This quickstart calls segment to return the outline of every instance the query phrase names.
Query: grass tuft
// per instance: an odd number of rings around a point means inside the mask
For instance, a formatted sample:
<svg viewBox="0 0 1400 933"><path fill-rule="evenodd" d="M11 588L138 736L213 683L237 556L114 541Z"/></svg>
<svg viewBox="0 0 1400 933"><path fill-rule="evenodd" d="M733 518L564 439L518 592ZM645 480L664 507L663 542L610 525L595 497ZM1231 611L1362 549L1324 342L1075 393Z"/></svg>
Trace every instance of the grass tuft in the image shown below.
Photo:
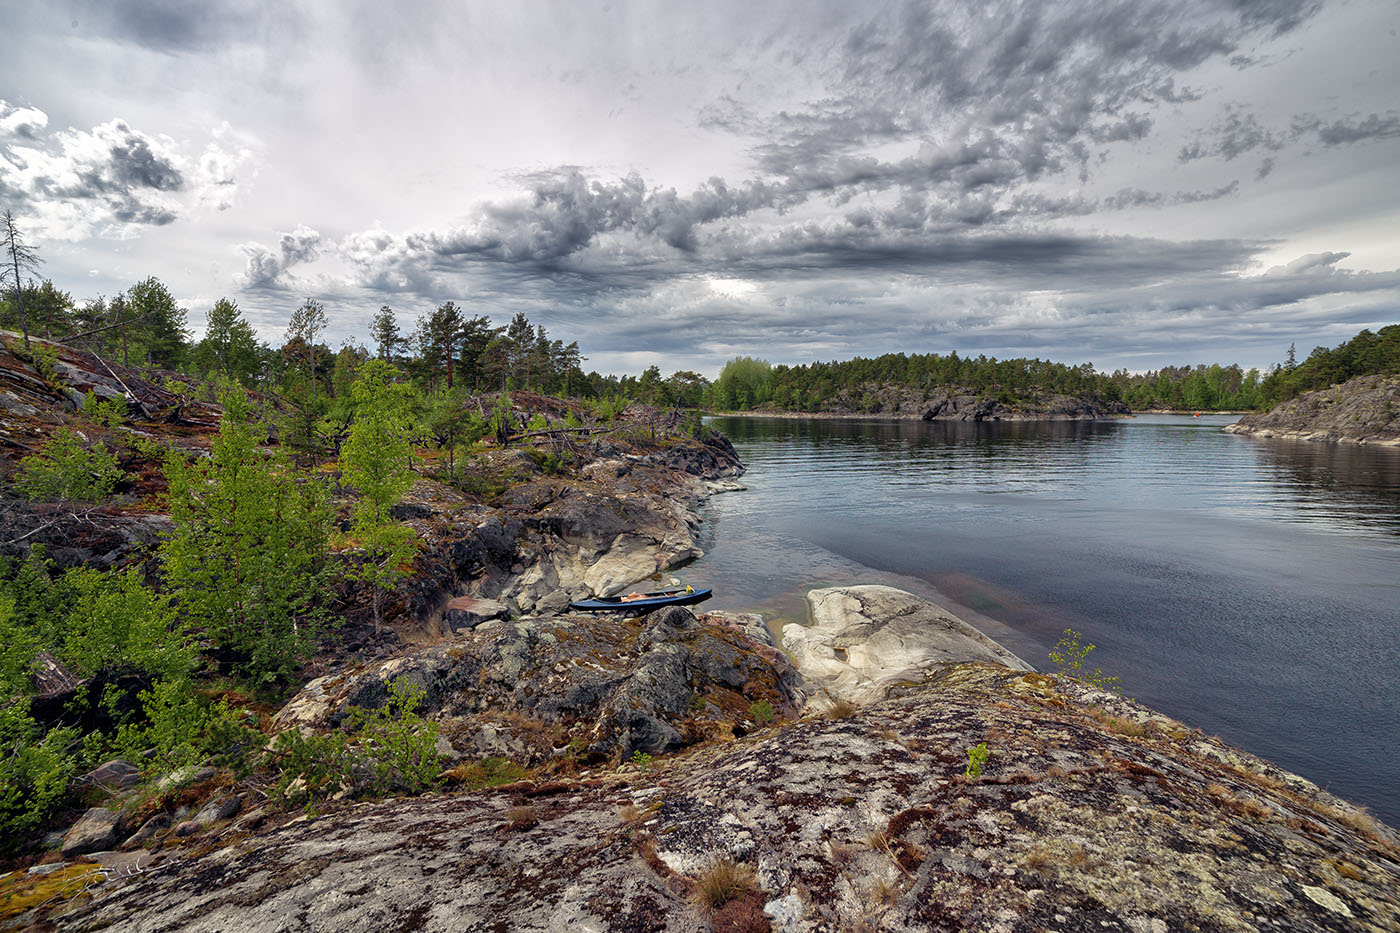
<svg viewBox="0 0 1400 933"><path fill-rule="evenodd" d="M718 857L693 882L692 898L698 907L708 912L716 911L729 902L739 900L749 895L757 895L760 890L755 872L752 867L739 863L728 857Z"/></svg>

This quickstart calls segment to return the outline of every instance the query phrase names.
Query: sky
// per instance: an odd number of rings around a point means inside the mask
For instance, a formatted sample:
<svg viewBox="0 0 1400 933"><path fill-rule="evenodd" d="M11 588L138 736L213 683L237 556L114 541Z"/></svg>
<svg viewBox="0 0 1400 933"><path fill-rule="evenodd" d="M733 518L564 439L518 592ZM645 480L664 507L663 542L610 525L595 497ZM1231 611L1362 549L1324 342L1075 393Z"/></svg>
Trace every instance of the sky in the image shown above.
<svg viewBox="0 0 1400 933"><path fill-rule="evenodd" d="M274 346L295 307L312 297L327 308L330 343L368 343L368 321L381 306L393 307L403 330L445 300L504 324L518 311L583 351L586 369L634 374L651 365L712 375L736 355L790 364L905 351L1036 357L1112 370L1216 362L1262 367L1400 320L1400 7L1398 0L1093 0L852 3L848 0L500 3L249 0L0 0L7 38L0 62L0 199L44 262L42 273L78 300L117 293L153 274L179 298L197 335L213 302L227 296Z"/></svg>

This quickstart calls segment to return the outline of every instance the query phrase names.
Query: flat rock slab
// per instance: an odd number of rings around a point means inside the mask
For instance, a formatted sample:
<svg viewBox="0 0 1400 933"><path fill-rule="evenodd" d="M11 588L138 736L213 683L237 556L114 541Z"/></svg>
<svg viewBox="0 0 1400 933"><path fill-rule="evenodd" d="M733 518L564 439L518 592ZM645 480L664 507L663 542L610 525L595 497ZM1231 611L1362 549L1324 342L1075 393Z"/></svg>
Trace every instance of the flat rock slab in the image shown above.
<svg viewBox="0 0 1400 933"><path fill-rule="evenodd" d="M812 626L789 624L782 629L783 645L811 689L823 689L829 697L865 703L883 698L895 684L920 680L936 665L976 661L998 664L1017 670L1034 670L1031 666L969 624L913 594L887 586L867 585L811 590L807 596L814 617Z"/></svg>
<svg viewBox="0 0 1400 933"><path fill-rule="evenodd" d="M90 899L54 905L48 920L61 930L221 931L552 930L703 931L712 927L689 898L696 882L715 858L730 857L753 866L767 911L787 931L1063 930L1393 930L1400 926L1400 852L1393 831L1306 782L1131 702L1068 681L983 663L945 667L906 696L873 704L844 719L812 718L657 762L650 772L330 807L315 820L298 817L254 836L231 828L204 837L154 870L98 886ZM981 742L991 750L979 778L963 778L968 749Z"/></svg>

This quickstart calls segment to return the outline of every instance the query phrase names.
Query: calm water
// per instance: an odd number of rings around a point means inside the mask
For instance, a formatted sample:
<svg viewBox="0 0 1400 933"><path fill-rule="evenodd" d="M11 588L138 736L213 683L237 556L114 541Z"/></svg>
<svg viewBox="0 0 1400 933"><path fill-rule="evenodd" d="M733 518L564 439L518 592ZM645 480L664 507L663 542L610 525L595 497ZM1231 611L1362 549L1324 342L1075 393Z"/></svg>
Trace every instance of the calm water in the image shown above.
<svg viewBox="0 0 1400 933"><path fill-rule="evenodd" d="M716 588L711 607L763 611L772 625L807 617L803 593L811 587L864 582L897 585L945 604L1044 670L1049 649L1068 626L1099 646L1089 660L1122 679L1126 694L1300 773L1400 826L1400 459L1400 451L1240 438L1221 432L1231 417L1147 416L1096 423L981 425L717 418L713 424L733 440L746 466L746 491L718 496L708 505L702 543L708 555L686 570L686 580Z"/></svg>

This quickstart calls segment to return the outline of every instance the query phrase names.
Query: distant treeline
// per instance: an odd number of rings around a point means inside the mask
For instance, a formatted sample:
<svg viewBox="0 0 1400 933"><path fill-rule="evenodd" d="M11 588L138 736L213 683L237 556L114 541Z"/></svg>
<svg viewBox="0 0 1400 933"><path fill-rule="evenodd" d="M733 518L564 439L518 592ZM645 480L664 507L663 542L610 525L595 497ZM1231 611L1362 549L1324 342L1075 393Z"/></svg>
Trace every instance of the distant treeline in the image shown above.
<svg viewBox="0 0 1400 933"><path fill-rule="evenodd" d="M418 317L412 329L401 328L396 312L386 306L375 313L369 326L370 347L348 341L335 348L326 343L327 310L312 298L288 312L286 335L280 347L263 342L235 302L222 297L208 310L204 338L193 341L188 326L189 313L158 278L150 277L117 294L78 301L48 280L27 283L22 290L24 319L12 288L0 289L0 328L19 330L96 352L127 365L234 382L248 388L274 392L322 408L344 396L360 365L374 356L396 365L424 395L489 392L507 388L591 399L630 399L661 405L699 406L710 383L697 373L682 370L667 377L654 365L640 375L606 375L582 369L583 357L576 342L556 339L520 312L503 325L448 301Z"/></svg>
<svg viewBox="0 0 1400 933"><path fill-rule="evenodd" d="M967 357L956 354L886 354L878 357L786 366L744 356L728 362L708 393L709 404L717 410L750 410L764 405L786 411L817 411L844 405L872 411L879 403L875 388L902 387L925 392L960 389L1014 403L1049 394L1086 395L1122 402L1136 410L1159 408L1182 410L1249 410L1267 408L1310 389L1325 387L1362 374L1400 372L1400 325L1389 325L1376 333L1366 330L1335 349L1317 347L1301 365L1290 346L1287 361L1267 372L1230 365L1169 366L1139 375L1123 370L1103 374L1087 363L1074 366L1037 359L998 360L988 356Z"/></svg>

